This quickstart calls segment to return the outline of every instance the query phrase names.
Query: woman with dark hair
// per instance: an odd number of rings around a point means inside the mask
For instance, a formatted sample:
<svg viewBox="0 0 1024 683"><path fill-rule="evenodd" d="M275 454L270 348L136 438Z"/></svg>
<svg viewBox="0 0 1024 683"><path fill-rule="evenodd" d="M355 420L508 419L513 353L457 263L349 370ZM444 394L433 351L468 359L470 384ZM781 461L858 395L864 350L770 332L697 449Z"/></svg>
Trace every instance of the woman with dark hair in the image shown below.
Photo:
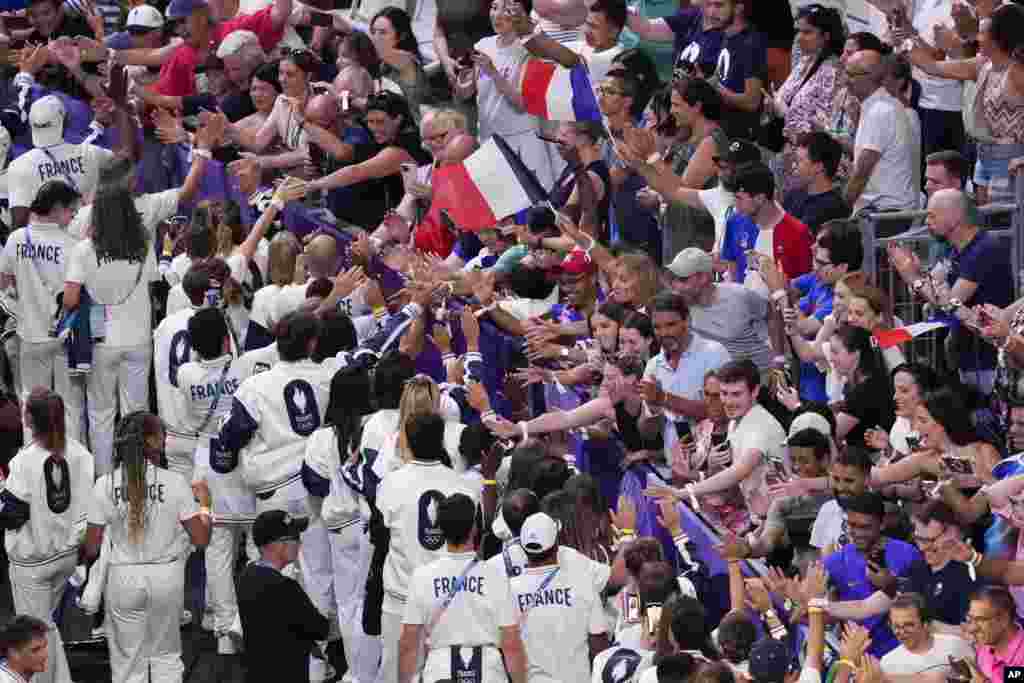
<svg viewBox="0 0 1024 683"><path fill-rule="evenodd" d="M15 613L35 617L52 624L52 615L63 599L66 580L74 573L83 540L82 522L91 504L94 468L92 456L80 443L66 437L64 404L59 395L38 386L28 394L24 409L24 421L30 441L12 458L0 501L0 526L6 529L5 546L10 563L9 570ZM43 682L70 680L70 672L57 624L49 646L47 670L32 679Z"/></svg>
<svg viewBox="0 0 1024 683"><path fill-rule="evenodd" d="M249 93L256 111L236 122L239 127L258 131L270 117L278 98L282 93L282 88L279 76L279 65L276 61L260 65L251 76Z"/></svg>
<svg viewBox="0 0 1024 683"><path fill-rule="evenodd" d="M312 84L317 79L322 64L313 52L304 49L288 51L278 63L278 76L281 91L263 124L259 128L243 127L240 123L231 123L224 119L225 130L229 140L260 156L242 159L232 163L233 172L237 173L241 164L254 165L261 169L290 169L302 166L308 159L308 146L307 133L304 129L306 106L315 94ZM266 154L274 140L279 140L286 151L281 154Z"/></svg>
<svg viewBox="0 0 1024 683"><path fill-rule="evenodd" d="M644 363L659 352L659 348L650 317L643 313L631 311L619 328L619 352L640 356Z"/></svg>
<svg viewBox="0 0 1024 683"><path fill-rule="evenodd" d="M182 475L166 469L164 448L165 432L160 418L140 410L125 416L117 427L114 469L97 480L88 519L85 557L96 558L102 545L108 566L104 594L109 651L113 682L122 683L151 676L161 680L180 680L184 667L181 658L181 611L184 598L184 566L192 546L206 547L211 533L210 492L204 480L190 484Z"/></svg>
<svg viewBox="0 0 1024 683"><path fill-rule="evenodd" d="M865 446L864 436L869 428L880 427L889 430L894 420L894 412L892 406L892 393L882 359L871 333L864 329L845 324L835 332L830 342L830 350L835 370L845 381L844 402L835 410L837 426L836 434L837 441L846 441L847 445Z"/></svg>
<svg viewBox="0 0 1024 683"><path fill-rule="evenodd" d="M914 477L923 476L933 479L948 480L959 489L971 491L995 481L993 470L1000 461L1000 453L992 444L979 440L970 418L970 412L958 393L949 388L944 387L927 394L915 410L913 424L920 437L920 450L897 463L884 467L877 467L872 470L872 484L877 485L909 480Z"/></svg>
<svg viewBox="0 0 1024 683"><path fill-rule="evenodd" d="M894 389L894 413L896 418L888 434L882 430L872 429L865 436L865 441L869 448L885 452L893 460L902 458L920 449L920 436L916 431L913 424L917 411L925 395L939 388L941 384L939 377L929 366L918 363L905 363L895 368L890 375Z"/></svg>
<svg viewBox="0 0 1024 683"><path fill-rule="evenodd" d="M1010 160L1024 155L1024 67L1019 54L1020 39L1024 32L1024 7L1014 3L1000 5L989 18L981 20L978 36L979 52L975 58L955 60L935 60L935 49L921 44L921 37L911 37L917 44L908 54L909 60L927 74L941 78L963 81L975 81L977 85L973 108L978 129L977 159L973 181L976 187L978 204L1014 200L1014 188L1009 179Z"/></svg>
<svg viewBox="0 0 1024 683"><path fill-rule="evenodd" d="M91 236L75 245L71 253L64 288L63 303L66 310L76 310L82 301L88 302L93 348L92 366L87 381L87 391L90 440L96 460L96 471L99 476L110 471L115 417L118 404L123 414L143 409L148 406L148 378L152 355L152 306L148 284L160 278L153 247L131 191L121 177L108 178L102 168L98 192L93 203Z"/></svg>
<svg viewBox="0 0 1024 683"><path fill-rule="evenodd" d="M796 172L797 156L797 142L802 134L812 132L817 124L824 122L838 86L841 54L846 40L846 34L843 19L837 10L817 4L812 4L801 9L796 19L797 41L802 59L775 94L772 103L777 114L784 118L783 133L786 143L779 158L774 163L778 184L784 194L792 189L799 176Z"/></svg>
<svg viewBox="0 0 1024 683"><path fill-rule="evenodd" d="M541 510L559 523L558 545L570 547L590 559L602 565L610 566L614 557L611 541L611 530L608 518L608 505L598 509L593 505L593 495L601 496L595 491L587 492L588 482L577 482L571 492L569 488L575 480L588 475L576 475L567 481L564 488L546 495L541 502Z"/></svg>
<svg viewBox="0 0 1024 683"><path fill-rule="evenodd" d="M424 68L424 60L420 52L409 14L403 9L396 7L384 7L370 21L370 36L381 63L379 78L383 81L379 90L394 92L394 87L408 103L413 123L418 127L421 117L421 106L433 102L432 90ZM388 82L394 83L390 88Z"/></svg>
<svg viewBox="0 0 1024 683"><path fill-rule="evenodd" d="M317 145L336 160L348 164L332 174L311 181L308 186L309 191L348 187L350 192L349 199L344 205L335 208L335 215L340 220L371 230L380 224L388 212L396 207L405 194L401 173L402 164L409 163L419 166L430 162L430 158L422 147L418 130L407 100L391 92L382 92L368 97L365 118L371 137L368 142L355 144L344 143L332 132L307 121L304 128L311 142Z"/></svg>
<svg viewBox="0 0 1024 683"><path fill-rule="evenodd" d="M360 31L352 31L339 39L337 46L337 54L336 65L338 72L333 82L334 89L338 94L348 90L352 99L363 99L373 92L374 81L379 77L382 64L372 40L368 35Z"/></svg>

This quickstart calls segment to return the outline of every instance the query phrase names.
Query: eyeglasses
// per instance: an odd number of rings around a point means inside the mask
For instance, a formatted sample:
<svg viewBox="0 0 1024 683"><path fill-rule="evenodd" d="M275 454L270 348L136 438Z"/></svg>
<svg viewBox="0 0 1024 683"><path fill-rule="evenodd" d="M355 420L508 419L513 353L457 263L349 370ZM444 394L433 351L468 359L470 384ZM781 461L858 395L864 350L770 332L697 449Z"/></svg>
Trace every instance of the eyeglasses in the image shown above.
<svg viewBox="0 0 1024 683"><path fill-rule="evenodd" d="M847 70L846 75L848 79L854 79L863 77L871 75L870 72L862 71L851 71Z"/></svg>
<svg viewBox="0 0 1024 683"><path fill-rule="evenodd" d="M913 539L920 549L933 546L937 543L942 536L944 532L942 532L937 535L932 537L926 537L915 534Z"/></svg>
<svg viewBox="0 0 1024 683"><path fill-rule="evenodd" d="M964 624L969 625L976 625L983 626L993 621L996 617L995 615L987 616L976 616L968 613L964 618Z"/></svg>
<svg viewBox="0 0 1024 683"><path fill-rule="evenodd" d="M814 263L815 266L822 269L830 267L835 264L831 262L826 260L815 258Z"/></svg>
<svg viewBox="0 0 1024 683"><path fill-rule="evenodd" d="M611 96L626 96L626 92L607 86L600 86L596 89L600 95Z"/></svg>

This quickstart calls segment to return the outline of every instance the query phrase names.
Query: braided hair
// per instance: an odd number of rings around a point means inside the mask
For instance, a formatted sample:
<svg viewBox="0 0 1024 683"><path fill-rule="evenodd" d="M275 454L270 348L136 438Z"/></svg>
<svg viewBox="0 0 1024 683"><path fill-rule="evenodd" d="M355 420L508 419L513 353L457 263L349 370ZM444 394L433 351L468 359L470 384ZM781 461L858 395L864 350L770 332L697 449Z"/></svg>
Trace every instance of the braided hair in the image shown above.
<svg viewBox="0 0 1024 683"><path fill-rule="evenodd" d="M128 538L132 543L137 544L143 539L148 515L147 478L148 466L154 455L162 456L162 446L156 450L147 444L147 438L157 434L163 435L163 425L159 417L145 411L136 411L123 417L116 431L114 445L114 466L115 472L120 468L120 485L128 505L124 513L127 522ZM112 490L115 486L116 476L111 476ZM155 461L160 462L160 456Z"/></svg>

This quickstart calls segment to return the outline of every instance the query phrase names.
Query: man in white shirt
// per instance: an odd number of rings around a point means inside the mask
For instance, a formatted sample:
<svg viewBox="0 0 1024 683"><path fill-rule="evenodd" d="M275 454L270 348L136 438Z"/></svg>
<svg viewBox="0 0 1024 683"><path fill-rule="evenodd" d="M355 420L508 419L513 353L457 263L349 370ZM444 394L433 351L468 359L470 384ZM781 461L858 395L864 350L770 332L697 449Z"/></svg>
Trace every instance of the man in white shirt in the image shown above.
<svg viewBox="0 0 1024 683"><path fill-rule="evenodd" d="M463 493L476 502L480 497L480 490L460 475L443 464L440 459L444 453L444 422L438 414L422 414L412 418L405 427L407 440L413 459L402 467L386 475L377 490L376 502L384 524L390 532L390 545L383 569L384 598L382 607L381 628L382 654L377 683L389 683L398 680L398 647L402 617L406 609L410 578L415 570L441 557L444 535L438 523L438 507L445 498L455 493Z"/></svg>
<svg viewBox="0 0 1024 683"><path fill-rule="evenodd" d="M477 505L469 496L457 493L445 498L438 506L438 522L446 541L446 550L438 560L415 570L411 578L399 646L399 683L411 683L420 668L417 663L421 640L426 643L426 657L422 667L422 683L436 683L441 680L487 683L506 683L506 665L513 683L526 683L526 659L508 579L500 568L479 560L475 551Z"/></svg>
<svg viewBox="0 0 1024 683"><path fill-rule="evenodd" d="M934 632L930 627L931 620L928 616L928 607L924 598L919 593L900 593L889 605L889 618L893 629L901 645L883 656L880 661L882 672L888 676L916 675L922 672L949 673L949 659L974 659L974 650L965 639L951 634Z"/></svg>
<svg viewBox="0 0 1024 683"><path fill-rule="evenodd" d="M591 679L591 658L608 647L607 621L599 594L594 589L587 575L559 562L559 524L545 513L535 513L524 522L521 535L522 546L529 558L529 564L522 574L512 580L513 597L521 616L521 634L525 643L529 665L528 675L531 683L546 681L585 681Z"/></svg>
<svg viewBox="0 0 1024 683"><path fill-rule="evenodd" d="M771 501L767 491L769 484L778 483L788 478L792 468L786 460L786 432L776 418L757 402L760 380L757 367L750 360L729 362L716 373L720 382L723 404L726 415L730 420L728 437L732 455L731 464L724 470L687 488L694 497L727 490L738 484L752 518L764 519Z"/></svg>
<svg viewBox="0 0 1024 683"><path fill-rule="evenodd" d="M847 202L856 212L869 207L875 210L915 210L919 204L920 187L914 187L916 151L913 147L911 130L905 107L887 91L883 84L886 74L881 55L873 50L863 50L854 54L847 62L846 68L850 92L861 101L861 115L854 142L854 167L847 188Z"/></svg>
<svg viewBox="0 0 1024 683"><path fill-rule="evenodd" d="M76 144L64 142L63 137L67 112L63 103L56 95L48 95L34 101L29 112L29 122L31 127L33 148L13 161L9 167L7 176L10 206L15 227L20 227L27 222L30 205L42 185L50 179L64 179L84 197L90 196L97 187L100 166L115 157L112 152L90 144Z"/></svg>
<svg viewBox="0 0 1024 683"><path fill-rule="evenodd" d="M840 451L833 459L829 468L829 479L830 487L835 498L823 504L813 524L810 540L811 547L820 549L822 558L849 542L845 512L843 506L843 499L859 496L866 492L872 464L867 452L858 448L848 448Z"/></svg>
<svg viewBox="0 0 1024 683"><path fill-rule="evenodd" d="M658 428L649 421L664 419L663 434L666 456L671 459L676 442L690 434L692 426L707 415L703 394L705 376L712 370L717 370L732 359L723 344L703 338L689 329L689 308L682 296L667 291L656 295L651 307L655 334L661 347L659 354L647 362L641 387L645 405L644 418L641 422L641 430L646 431Z"/></svg>
<svg viewBox="0 0 1024 683"><path fill-rule="evenodd" d="M17 334L20 339L21 392L25 396L36 387L51 388L62 396L65 405L66 427L71 438L82 441L83 402L83 384L71 378L63 343L53 335L58 309L57 297L62 293L70 252L77 240L67 233L67 228L78 206L80 195L72 186L60 179L54 179L43 184L31 203L30 224L15 231L8 239L0 256L0 279L4 289L14 288L19 309Z"/></svg>

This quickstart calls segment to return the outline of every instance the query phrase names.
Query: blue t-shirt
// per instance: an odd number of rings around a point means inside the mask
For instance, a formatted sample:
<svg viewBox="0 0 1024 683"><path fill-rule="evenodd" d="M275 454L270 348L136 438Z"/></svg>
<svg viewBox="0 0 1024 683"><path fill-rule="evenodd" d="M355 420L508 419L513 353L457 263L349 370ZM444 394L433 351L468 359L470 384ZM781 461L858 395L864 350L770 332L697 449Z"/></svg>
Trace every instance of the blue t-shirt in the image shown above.
<svg viewBox="0 0 1024 683"><path fill-rule="evenodd" d="M718 71L722 84L734 92L740 93L744 92L746 79L757 78L764 80L767 61L767 44L763 33L748 28L736 34L725 37L717 59Z"/></svg>
<svg viewBox="0 0 1024 683"><path fill-rule="evenodd" d="M686 8L680 10L674 15L663 18L674 34L674 47L675 63L677 67L683 63L699 65L705 75L709 76L715 71L725 35L721 30L704 31L703 26L703 17L700 8Z"/></svg>
<svg viewBox="0 0 1024 683"><path fill-rule="evenodd" d="M825 558L824 563L831 584L836 588L839 601L865 600L879 590L868 579L865 557L854 544L850 543ZM885 546L885 566L904 585L909 578L913 564L924 559L916 546L889 537ZM900 645L889 625L887 614L883 613L857 622L869 629L871 642L867 652L878 659Z"/></svg>
<svg viewBox="0 0 1024 683"><path fill-rule="evenodd" d="M105 46L111 49L120 50L130 49L134 47L131 38L131 34L126 31L122 31L109 35L104 41Z"/></svg>
<svg viewBox="0 0 1024 683"><path fill-rule="evenodd" d="M833 309L833 287L821 281L813 271L793 279L791 284L802 296L798 303L799 310L805 315L812 316L821 322ZM825 374L820 371L816 364L801 361L799 391L801 400L826 403L828 399Z"/></svg>
<svg viewBox="0 0 1024 683"><path fill-rule="evenodd" d="M962 303L971 307L988 303L1004 309L1014 300L1013 291L1014 284L1009 245L998 238L980 230L976 237L961 252L954 248L951 255L947 277L947 283L951 288L959 277L978 284L973 297ZM996 367L997 353L994 346L983 341L967 330L954 329L953 348L958 357L960 370L991 369Z"/></svg>
<svg viewBox="0 0 1024 683"><path fill-rule="evenodd" d="M747 216L734 211L727 221L721 255L722 260L729 261L735 263L736 282L741 283L745 281L747 265L746 252L755 248L760 231L760 227Z"/></svg>

